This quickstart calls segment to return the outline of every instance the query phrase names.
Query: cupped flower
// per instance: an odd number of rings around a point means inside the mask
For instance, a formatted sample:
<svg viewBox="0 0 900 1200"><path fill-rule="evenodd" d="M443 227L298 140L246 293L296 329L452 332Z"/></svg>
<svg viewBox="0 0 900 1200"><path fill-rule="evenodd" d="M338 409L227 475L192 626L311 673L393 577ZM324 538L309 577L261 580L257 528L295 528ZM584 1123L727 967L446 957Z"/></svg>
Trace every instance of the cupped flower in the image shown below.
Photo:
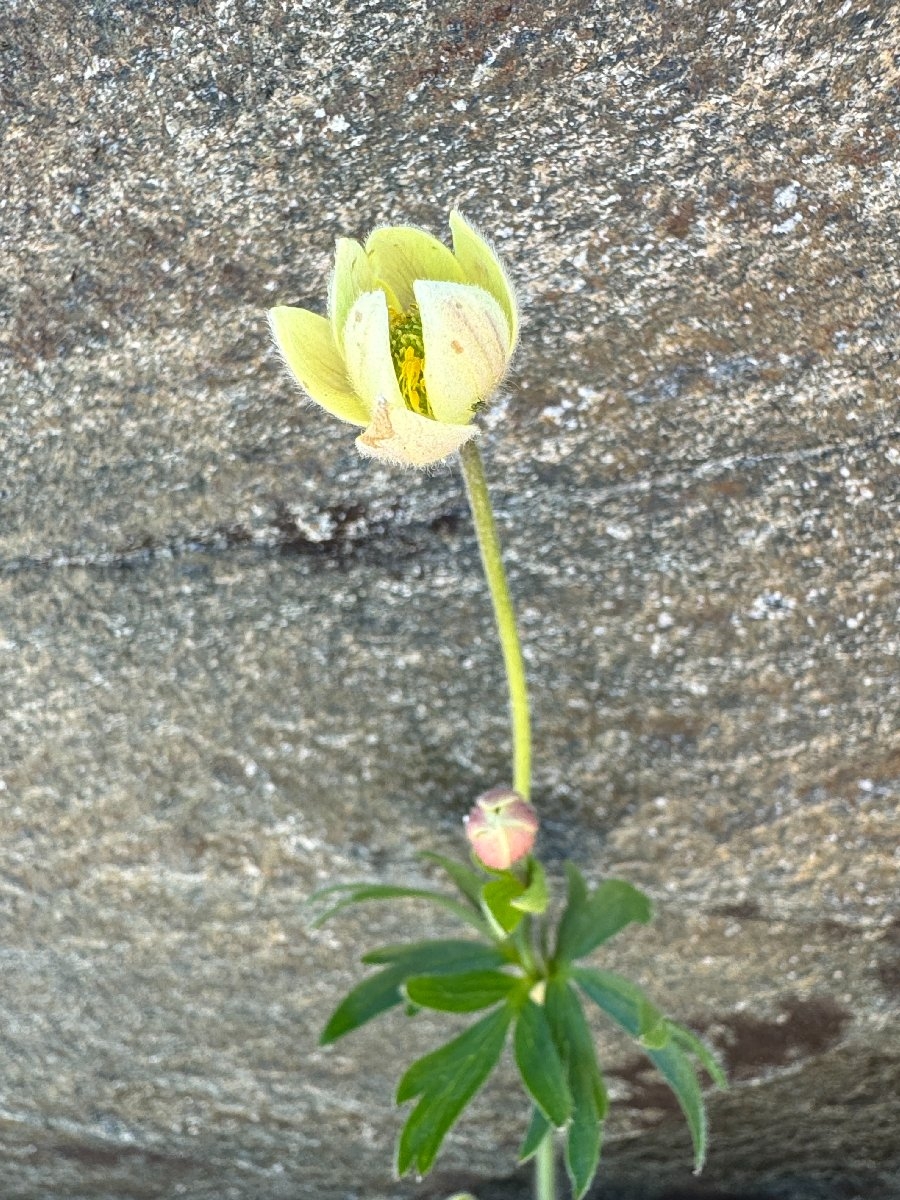
<svg viewBox="0 0 900 1200"><path fill-rule="evenodd" d="M505 870L531 853L536 840L539 822L536 809L517 792L507 787L496 787L478 796L473 808L464 819L466 836L477 858L486 866L495 870Z"/></svg>
<svg viewBox="0 0 900 1200"><path fill-rule="evenodd" d="M304 309L282 306L270 310L269 318L276 344L290 372L313 400L342 421L364 428L356 443L362 453L391 462L425 468L453 453L477 432L471 421L478 408L496 391L507 369L518 337L518 313L512 286L496 254L456 210L449 217L453 251L423 230L409 226L376 228L363 245L351 239L338 238L326 318Z"/></svg>

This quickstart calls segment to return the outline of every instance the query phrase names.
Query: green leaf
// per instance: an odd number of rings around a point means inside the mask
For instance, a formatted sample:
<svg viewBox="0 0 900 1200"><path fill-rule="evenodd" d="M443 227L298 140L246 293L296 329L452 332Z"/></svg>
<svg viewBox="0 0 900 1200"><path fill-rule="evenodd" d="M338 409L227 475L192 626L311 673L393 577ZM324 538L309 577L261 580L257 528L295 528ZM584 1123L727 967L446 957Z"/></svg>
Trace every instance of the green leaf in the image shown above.
<svg viewBox="0 0 900 1200"><path fill-rule="evenodd" d="M569 974L591 1000L634 1038L640 1039L644 1030L646 1015L652 1007L643 991L626 978L613 972L585 967L572 967Z"/></svg>
<svg viewBox="0 0 900 1200"><path fill-rule="evenodd" d="M364 960L376 963L387 962L385 969L367 978L348 993L332 1014L320 1038L320 1045L329 1044L404 1001L401 986L410 977L428 972L433 974L493 967L506 961L496 948L475 941L445 940L415 943L405 946L385 947L366 956Z"/></svg>
<svg viewBox="0 0 900 1200"><path fill-rule="evenodd" d="M406 992L410 1000L422 1007L449 1012L472 1012L491 1006L508 997L512 991L522 987L524 980L498 971L479 970L456 974L421 976L409 979L406 984Z"/></svg>
<svg viewBox="0 0 900 1200"><path fill-rule="evenodd" d="M551 1125L538 1106L533 1106L530 1123L518 1155L518 1163L524 1163L534 1156L547 1134L551 1132Z"/></svg>
<svg viewBox="0 0 900 1200"><path fill-rule="evenodd" d="M345 893L341 899L334 903L311 924L316 929L341 910L354 904L371 901L402 899L424 899L443 907L477 930L484 936L491 936L491 931L484 919L468 906L445 894L428 889L376 884L357 883L332 885L316 892L310 899L314 902L330 895L341 892Z"/></svg>
<svg viewBox="0 0 900 1200"><path fill-rule="evenodd" d="M616 973L589 968L573 967L570 972L570 976L598 1006L621 1025L646 1048L659 1049L666 1045L670 1038L669 1023L662 1013L654 1006L639 987Z"/></svg>
<svg viewBox="0 0 900 1200"><path fill-rule="evenodd" d="M569 951L579 933L587 925L588 891L585 880L573 863L565 862L568 890L567 903L560 921L557 933L556 958L565 960L572 957Z"/></svg>
<svg viewBox="0 0 900 1200"><path fill-rule="evenodd" d="M598 1065L591 1032L577 995L564 979L557 977L548 981L545 1003L545 1009L555 1043L568 1070L579 1070L588 1082L600 1119L604 1118L608 1110L608 1099L602 1075Z"/></svg>
<svg viewBox="0 0 900 1200"><path fill-rule="evenodd" d="M672 1039L684 1050L696 1057L718 1087L727 1087L727 1079L720 1065L706 1044L690 1030L664 1017L637 985L616 973L585 967L573 967L569 975L600 1008L646 1048L659 1049Z"/></svg>
<svg viewBox="0 0 900 1200"><path fill-rule="evenodd" d="M685 1053L674 1041L670 1041L662 1050L646 1050L651 1060L666 1080L675 1095L687 1121L691 1134L695 1155L694 1171L699 1174L705 1161L707 1132L706 1112L700 1087L693 1066Z"/></svg>
<svg viewBox="0 0 900 1200"><path fill-rule="evenodd" d="M567 911L570 909L579 911L587 904L589 896L587 884L582 874L572 862L565 862L564 867L567 879L568 893Z"/></svg>
<svg viewBox="0 0 900 1200"><path fill-rule="evenodd" d="M589 1189L597 1171L600 1157L602 1137L602 1123L593 1107L585 1100L583 1092L576 1100L572 1120L567 1132L565 1152L566 1167L572 1186L573 1200L580 1200Z"/></svg>
<svg viewBox="0 0 900 1200"><path fill-rule="evenodd" d="M479 913L481 912L480 899L481 890L484 880L482 875L464 864L433 852L426 851L419 854L422 859L432 862L444 870L460 891Z"/></svg>
<svg viewBox="0 0 900 1200"><path fill-rule="evenodd" d="M571 977L592 1000L630 1034L635 1037L671 1087L688 1122L695 1150L695 1170L700 1171L705 1157L706 1141L706 1118L702 1095L694 1069L685 1051L695 1054L716 1082L724 1081L724 1075L708 1048L688 1030L660 1016L641 989L626 979L613 973L589 968L572 968Z"/></svg>
<svg viewBox="0 0 900 1200"><path fill-rule="evenodd" d="M331 1015L320 1037L320 1045L328 1045L403 1001L399 988L405 977L405 972L395 967L389 967L368 978L348 993Z"/></svg>
<svg viewBox="0 0 900 1200"><path fill-rule="evenodd" d="M535 914L541 914L546 911L549 901L545 870L537 859L531 858L530 863L529 878L526 888L519 897L510 901L513 908Z"/></svg>
<svg viewBox="0 0 900 1200"><path fill-rule="evenodd" d="M572 864L566 863L569 888L568 902L559 926L556 954L559 960L569 961L586 956L632 922L648 923L652 915L652 907L648 897L626 881L612 880L604 882L588 895L584 879Z"/></svg>
<svg viewBox="0 0 900 1200"><path fill-rule="evenodd" d="M504 936L514 931L523 918L523 912L512 905L525 891L525 884L513 875L508 873L483 885L481 892L482 902L490 917Z"/></svg>
<svg viewBox="0 0 900 1200"><path fill-rule="evenodd" d="M715 1084L720 1088L725 1089L728 1085L727 1077L722 1067L708 1046L690 1030L670 1020L668 1025L673 1040L689 1053L694 1054Z"/></svg>
<svg viewBox="0 0 900 1200"><path fill-rule="evenodd" d="M669 1021L658 1012L653 1005L647 1002L640 1006L639 1019L641 1031L639 1041L644 1048L656 1050L662 1049L669 1043L671 1036L671 1026Z"/></svg>
<svg viewBox="0 0 900 1200"><path fill-rule="evenodd" d="M599 1164L602 1123L608 1109L608 1097L596 1058L592 1037L577 996L564 979L557 977L550 980L547 987L545 1009L555 1044L566 1067L567 1079L573 1102L572 1118L567 1132L565 1158L575 1200L580 1200L590 1186Z"/></svg>
<svg viewBox="0 0 900 1200"><path fill-rule="evenodd" d="M425 961L424 955L436 965L449 964L448 973L464 970L487 969L502 965L510 960L504 950L495 944L463 939L442 939L390 945L377 948L364 954L361 959L362 963L375 965L406 963L410 968L408 975L423 973L423 968L419 965ZM429 973L437 973L436 967L428 966ZM429 947L435 947L434 954L430 953Z"/></svg>
<svg viewBox="0 0 900 1200"><path fill-rule="evenodd" d="M511 1007L504 1005L481 1019L459 1036L411 1065L399 1083L396 1100L398 1104L420 1097L419 1101L406 1121L398 1142L397 1171L399 1178L412 1168L424 1175L432 1166L444 1137L493 1070L501 1054L512 1015Z"/></svg>
<svg viewBox="0 0 900 1200"><path fill-rule="evenodd" d="M518 1014L514 1038L515 1058L526 1089L534 1101L556 1128L564 1127L572 1113L572 1100L566 1080L566 1071L557 1051L543 1007L528 999Z"/></svg>

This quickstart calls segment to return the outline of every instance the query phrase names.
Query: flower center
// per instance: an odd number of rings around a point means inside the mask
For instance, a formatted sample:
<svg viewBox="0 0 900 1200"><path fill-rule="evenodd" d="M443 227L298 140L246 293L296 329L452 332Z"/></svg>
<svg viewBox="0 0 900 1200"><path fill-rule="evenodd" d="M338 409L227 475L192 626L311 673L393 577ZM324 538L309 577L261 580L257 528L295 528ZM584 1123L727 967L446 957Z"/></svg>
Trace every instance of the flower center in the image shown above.
<svg viewBox="0 0 900 1200"><path fill-rule="evenodd" d="M406 405L412 412L434 419L427 397L423 375L424 367L424 348L421 319L417 305L413 304L406 312L391 311L390 316L390 349L401 393Z"/></svg>

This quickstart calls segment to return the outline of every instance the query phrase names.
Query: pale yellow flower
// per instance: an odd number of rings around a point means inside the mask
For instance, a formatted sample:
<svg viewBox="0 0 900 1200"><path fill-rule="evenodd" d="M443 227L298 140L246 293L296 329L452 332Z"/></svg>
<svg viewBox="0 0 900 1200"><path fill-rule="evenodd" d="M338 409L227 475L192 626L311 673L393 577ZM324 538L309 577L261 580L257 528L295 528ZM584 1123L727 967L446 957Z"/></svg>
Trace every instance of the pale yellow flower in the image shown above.
<svg viewBox="0 0 900 1200"><path fill-rule="evenodd" d="M496 254L456 210L449 217L453 251L421 229L407 226L377 228L363 245L351 239L338 238L335 265L329 289L327 318L301 308L276 307L268 315L282 359L306 393L333 416L364 429L355 442L362 453L394 463L423 467L449 456L475 434L472 415L497 389L507 369L518 337L518 315L513 288Z"/></svg>

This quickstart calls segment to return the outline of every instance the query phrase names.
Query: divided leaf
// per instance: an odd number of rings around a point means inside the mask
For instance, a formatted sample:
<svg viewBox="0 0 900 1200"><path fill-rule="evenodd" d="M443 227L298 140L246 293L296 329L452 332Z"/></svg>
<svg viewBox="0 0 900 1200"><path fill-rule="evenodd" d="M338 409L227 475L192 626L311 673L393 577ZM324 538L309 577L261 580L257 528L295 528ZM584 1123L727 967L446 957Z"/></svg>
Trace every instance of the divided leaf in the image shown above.
<svg viewBox="0 0 900 1200"><path fill-rule="evenodd" d="M499 1059L513 1013L509 1006L505 1005L477 1022L459 1036L412 1064L399 1083L396 1100L398 1104L419 1097L419 1101L406 1121L398 1142L397 1173L401 1177L413 1167L422 1176L431 1168L444 1138L469 1102L485 1082Z"/></svg>
<svg viewBox="0 0 900 1200"><path fill-rule="evenodd" d="M451 912L464 922L472 926L483 936L492 936L485 920L468 906L450 896L433 890L382 884L350 883L333 885L319 890L311 898L311 903L333 894L343 893L342 897L325 910L311 925L316 929L341 910L354 904L371 901L402 899L423 899L439 905Z"/></svg>
<svg viewBox="0 0 900 1200"><path fill-rule="evenodd" d="M313 899L330 897L330 908L314 923L318 925L349 905L376 900L421 899L439 905L476 930L487 941L452 939L383 946L365 954L362 962L379 968L344 997L329 1019L320 1041L327 1045L397 1005L458 1013L493 1009L463 1033L411 1065L398 1085L397 1102L416 1101L401 1131L397 1152L397 1174L428 1173L448 1132L495 1067L513 1022L516 1064L534 1108L519 1158L527 1162L554 1128L565 1130L565 1158L574 1200L582 1200L596 1175L608 1098L583 1008L573 985L635 1039L672 1089L687 1120L694 1146L696 1172L704 1165L707 1135L706 1113L694 1058L719 1086L727 1086L724 1074L712 1052L692 1031L667 1019L638 986L614 972L573 965L633 922L646 923L652 918L649 898L625 881L609 880L590 891L579 870L567 863L568 898L559 926L549 979L541 982L544 1004L532 1000L534 977L522 973L522 962L531 962L520 941L530 924L519 927L526 914L544 914L548 900L545 873L538 860L529 860L525 880L510 871L482 873L435 853L421 856L443 869L461 894L460 899L430 889L376 884L342 884L320 890Z"/></svg>
<svg viewBox="0 0 900 1200"><path fill-rule="evenodd" d="M562 961L569 961L586 956L632 922L647 924L652 916L651 902L646 895L625 881L611 880L601 883L589 896L585 882L579 871L572 864L566 863L568 882L568 902L560 923L557 940L556 957Z"/></svg>
<svg viewBox="0 0 900 1200"><path fill-rule="evenodd" d="M496 971L480 970L456 974L422 976L411 978L406 983L406 994L413 1003L421 1007L448 1012L470 1012L489 1007L509 997L512 991L523 988L523 978Z"/></svg>
<svg viewBox="0 0 900 1200"><path fill-rule="evenodd" d="M565 1154L567 1170L571 1181L574 1200L579 1200L588 1190L596 1172L600 1155L602 1123L608 1109L608 1097L596 1058L592 1037L577 996L564 979L557 977L548 982L546 994L546 1014L556 1046L565 1065L569 1089L573 1100L572 1118L567 1131Z"/></svg>
<svg viewBox="0 0 900 1200"><path fill-rule="evenodd" d="M670 1041L662 1050L646 1050L651 1060L666 1080L676 1097L687 1121L691 1134L695 1154L694 1171L697 1175L702 1169L706 1156L707 1122L704 1101L695 1071L687 1056L674 1041Z"/></svg>
<svg viewBox="0 0 900 1200"><path fill-rule="evenodd" d="M481 889L482 904L488 915L489 920L496 926L495 932L500 936L505 936L513 932L522 920L525 913L516 904L526 891L526 885L514 875L507 873L483 885Z"/></svg>
<svg viewBox="0 0 900 1200"><path fill-rule="evenodd" d="M565 1068L556 1048L544 1008L528 999L518 1013L514 1038L515 1057L523 1081L528 1092L543 1113L556 1128L564 1128L572 1112L572 1098L568 1087Z"/></svg>
<svg viewBox="0 0 900 1200"><path fill-rule="evenodd" d="M519 1163L524 1163L534 1156L544 1139L551 1130L551 1126L547 1119L537 1106L533 1106L529 1126L519 1152L518 1159Z"/></svg>
<svg viewBox="0 0 900 1200"><path fill-rule="evenodd" d="M411 943L401 943L382 946L364 954L359 961L370 965L391 964L407 964L407 976L424 973L426 963L429 974L439 973L440 968L446 963L448 973L464 970L487 969L509 962L509 954L504 948L492 943L487 943L466 939L437 939Z"/></svg>
<svg viewBox="0 0 900 1200"><path fill-rule="evenodd" d="M484 880L482 875L464 864L434 852L426 851L418 855L423 859L434 863L444 870L460 891L470 902L476 911L481 912L480 897L481 890Z"/></svg>
<svg viewBox="0 0 900 1200"><path fill-rule="evenodd" d="M546 876L543 866L537 859L531 858L530 863L528 881L524 891L516 898L510 901L513 907L524 912L540 915L546 911L549 900Z"/></svg>
<svg viewBox="0 0 900 1200"><path fill-rule="evenodd" d="M652 1008L644 992L629 980L613 972L587 967L572 967L569 976L576 982L590 999L635 1039L640 1039L643 1031L641 1014Z"/></svg>
<svg viewBox="0 0 900 1200"><path fill-rule="evenodd" d="M672 1039L684 1050L695 1055L716 1086L722 1089L727 1088L728 1084L726 1075L721 1065L707 1045L696 1035L690 1030L685 1027L670 1021L668 1025Z"/></svg>
<svg viewBox="0 0 900 1200"><path fill-rule="evenodd" d="M663 1017L637 985L612 972L580 967L571 969L571 977L594 1003L637 1040L666 1080L677 1098L689 1126L695 1151L695 1171L700 1172L705 1158L707 1129L705 1109L697 1076L688 1054L694 1054L720 1087L726 1084L724 1074L709 1049L690 1031Z"/></svg>
<svg viewBox="0 0 900 1200"><path fill-rule="evenodd" d="M494 968L506 961L497 948L482 943L461 940L427 941L402 946L384 947L364 956L363 962L386 965L382 970L364 980L347 994L332 1014L320 1038L320 1045L329 1044L404 1001L401 987L408 978L426 973L435 974Z"/></svg>

